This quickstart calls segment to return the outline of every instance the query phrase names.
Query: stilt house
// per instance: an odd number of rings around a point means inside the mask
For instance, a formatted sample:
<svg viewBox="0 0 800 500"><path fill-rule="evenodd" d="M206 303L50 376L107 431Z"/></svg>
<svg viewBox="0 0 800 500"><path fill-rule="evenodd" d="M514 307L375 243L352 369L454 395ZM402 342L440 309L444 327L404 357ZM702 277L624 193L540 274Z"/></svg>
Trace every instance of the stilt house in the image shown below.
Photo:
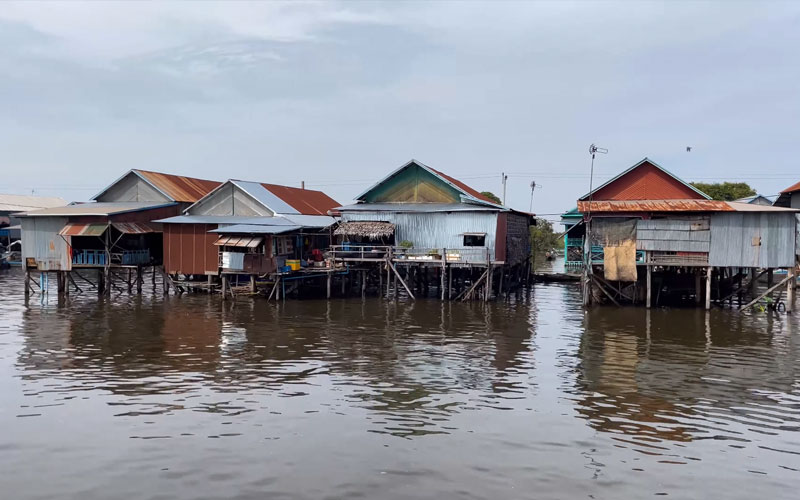
<svg viewBox="0 0 800 500"><path fill-rule="evenodd" d="M704 194L650 160L646 158L579 199L577 208L584 218L570 233L582 243L584 262L589 264L586 270L586 303L592 299L619 302L643 302L647 305L679 302L686 299L710 306L712 301L741 300L753 289L744 285L755 284L759 268L770 275L774 269L786 269L793 275L796 255L796 210L753 204L712 200Z"/></svg>
<svg viewBox="0 0 800 500"><path fill-rule="evenodd" d="M323 192L264 183L235 180L229 180L186 209L183 215L158 220L164 227L164 268L167 274L193 276L215 276L221 273L251 275L273 273L290 261L322 260L323 251L330 245L330 228L337 220L327 213L339 204Z"/></svg>
<svg viewBox="0 0 800 500"><path fill-rule="evenodd" d="M533 222L532 216L497 204L477 191L458 180L415 160L411 160L356 197L357 203L337 208L343 221L336 231L340 241L337 252L358 252L365 247L382 246L394 247L397 258L439 260L436 256L445 251L447 263L480 266L499 265L512 266L526 264L530 256L530 226Z"/></svg>
<svg viewBox="0 0 800 500"><path fill-rule="evenodd" d="M74 268L105 268L125 266L155 266L161 264L163 243L160 225L151 221L179 214L185 208L219 185L218 182L141 170L131 170L104 189L89 202L20 213L23 238L23 260L28 268L43 271L68 271Z"/></svg>

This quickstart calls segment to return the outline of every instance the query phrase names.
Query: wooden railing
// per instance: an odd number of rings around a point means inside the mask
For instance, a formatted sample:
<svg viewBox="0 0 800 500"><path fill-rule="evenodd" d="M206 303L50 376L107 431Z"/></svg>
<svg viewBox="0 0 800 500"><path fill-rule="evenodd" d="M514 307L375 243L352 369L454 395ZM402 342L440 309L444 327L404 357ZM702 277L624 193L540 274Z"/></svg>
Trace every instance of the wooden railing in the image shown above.
<svg viewBox="0 0 800 500"><path fill-rule="evenodd" d="M484 247L466 247L449 249L445 248L409 248L392 246L350 245L332 245L328 253L329 257L335 260L352 261L375 261L390 258L395 261L443 262L446 258L446 263L461 264L473 263L478 264L484 264L488 262L491 256L488 249Z"/></svg>

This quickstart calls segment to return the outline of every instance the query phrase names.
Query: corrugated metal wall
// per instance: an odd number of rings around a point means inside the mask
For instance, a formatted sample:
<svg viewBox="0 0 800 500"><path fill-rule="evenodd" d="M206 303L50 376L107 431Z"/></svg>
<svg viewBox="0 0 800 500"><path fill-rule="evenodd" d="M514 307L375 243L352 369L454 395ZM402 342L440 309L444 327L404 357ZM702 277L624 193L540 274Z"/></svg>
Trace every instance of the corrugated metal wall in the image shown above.
<svg viewBox="0 0 800 500"><path fill-rule="evenodd" d="M486 233L486 245L489 249L493 259L495 259L495 244L497 225L497 212L439 212L417 213L369 212L344 212L341 218L345 221L384 221L396 224L395 241L398 243L405 240L412 242L415 248L437 249L444 248L451 249L464 248L463 241L463 233Z"/></svg>
<svg viewBox="0 0 800 500"><path fill-rule="evenodd" d="M164 269L171 274L217 274L219 265L218 258L218 248L213 244L219 235L207 232L218 227L213 224L172 224L164 223Z"/></svg>
<svg viewBox="0 0 800 500"><path fill-rule="evenodd" d="M796 219L794 213L777 213L773 212L757 213L717 213L711 216L711 239L709 259L709 265L724 267L760 267L783 268L793 266L795 261L795 237Z"/></svg>
<svg viewBox="0 0 800 500"><path fill-rule="evenodd" d="M711 235L709 217L704 217L657 219L641 220L637 221L636 236L638 250L676 252L709 252Z"/></svg>
<svg viewBox="0 0 800 500"><path fill-rule="evenodd" d="M131 173L117 183L101 196L97 198L97 202L123 202L127 201L140 202L156 202L163 201L165 202L172 201L155 189L135 174Z"/></svg>
<svg viewBox="0 0 800 500"><path fill-rule="evenodd" d="M22 219L22 247L23 261L28 258L35 258L39 270L71 270L71 256L68 243L58 232L67 224L67 217L27 217Z"/></svg>

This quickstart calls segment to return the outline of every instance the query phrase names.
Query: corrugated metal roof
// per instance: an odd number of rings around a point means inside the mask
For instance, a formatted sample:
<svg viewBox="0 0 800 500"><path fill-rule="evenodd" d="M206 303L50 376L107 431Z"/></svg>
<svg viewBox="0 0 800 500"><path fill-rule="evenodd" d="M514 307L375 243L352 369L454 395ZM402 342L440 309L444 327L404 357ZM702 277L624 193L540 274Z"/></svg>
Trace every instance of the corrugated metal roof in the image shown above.
<svg viewBox="0 0 800 500"><path fill-rule="evenodd" d="M179 202L193 203L200 199L222 183L221 182L182 176L144 170L134 169L133 172L137 174L164 194L174 201Z"/></svg>
<svg viewBox="0 0 800 500"><path fill-rule="evenodd" d="M298 226L309 227L317 227L321 228L328 227L336 223L337 219L333 217L325 215L293 215L295 214L285 215L281 214L280 218L285 219Z"/></svg>
<svg viewBox="0 0 800 500"><path fill-rule="evenodd" d="M734 201L726 202L732 209L738 212L800 212L800 210L796 209L780 207L769 205L761 205L753 203L749 203Z"/></svg>
<svg viewBox="0 0 800 500"><path fill-rule="evenodd" d="M161 232L160 224L154 223L128 222L124 223L112 223L113 227L120 232L126 234L144 234L156 232Z"/></svg>
<svg viewBox="0 0 800 500"><path fill-rule="evenodd" d="M688 199L686 192L694 194L705 199L710 200L709 196L670 172L653 161L645 157L645 158L578 199L585 202L593 193L597 194L643 166L650 165L670 179L677 182L666 182L666 179L659 179L652 176L641 180L628 187L614 199L642 200L651 199Z"/></svg>
<svg viewBox="0 0 800 500"><path fill-rule="evenodd" d="M583 213L591 212L595 213L602 212L708 212L735 211L727 202L712 200L611 200L609 201L578 201L578 210Z"/></svg>
<svg viewBox="0 0 800 500"><path fill-rule="evenodd" d="M29 217L54 216L105 216L122 213L165 207L174 205L174 203L150 202L90 202L59 207L49 208L26 212L19 215Z"/></svg>
<svg viewBox="0 0 800 500"><path fill-rule="evenodd" d="M259 236L221 236L218 240L214 242L214 245L219 246L224 246L248 248L254 248L259 246L263 241L263 237Z"/></svg>
<svg viewBox="0 0 800 500"><path fill-rule="evenodd" d="M791 186L781 191L780 193L783 194L794 193L792 192L800 191L800 182L797 182Z"/></svg>
<svg viewBox="0 0 800 500"><path fill-rule="evenodd" d="M68 223L57 233L63 236L99 236L103 234L108 227L108 224L102 223Z"/></svg>
<svg viewBox="0 0 800 500"><path fill-rule="evenodd" d="M373 211L396 212L442 212L485 211L493 212L509 210L502 207L460 203L373 203L360 203L335 208L338 211L344 212L351 211Z"/></svg>
<svg viewBox="0 0 800 500"><path fill-rule="evenodd" d="M239 216L222 216L200 215L182 215L154 221L160 223L185 224L243 224L266 225L295 225L293 222L284 217L279 217L265 216L261 217Z"/></svg>
<svg viewBox="0 0 800 500"><path fill-rule="evenodd" d="M67 205L67 201L59 197L45 197L29 195L0 194L0 211L7 212L19 212L63 206Z"/></svg>
<svg viewBox="0 0 800 500"><path fill-rule="evenodd" d="M328 211L338 206L340 204L324 193L320 191L297 188L271 184L262 184L263 187L296 210L298 214L311 215L327 215Z"/></svg>
<svg viewBox="0 0 800 500"><path fill-rule="evenodd" d="M300 230L303 229L299 226L277 226L263 225L241 224L236 224L222 227L209 231L211 233L234 234L278 234Z"/></svg>
<svg viewBox="0 0 800 500"><path fill-rule="evenodd" d="M284 214L300 214L300 211L296 209L284 200L267 189L262 183L247 181L231 180L230 182L237 186L257 201L275 213Z"/></svg>
<svg viewBox="0 0 800 500"><path fill-rule="evenodd" d="M391 172L379 181L357 196L355 199L362 199L368 193L383 183L408 167L415 165L429 172L433 175L438 177L443 181L449 184L468 197L471 197L482 202L497 206L492 200L482 195L476 190L456 179L430 167L414 159L413 159Z"/></svg>

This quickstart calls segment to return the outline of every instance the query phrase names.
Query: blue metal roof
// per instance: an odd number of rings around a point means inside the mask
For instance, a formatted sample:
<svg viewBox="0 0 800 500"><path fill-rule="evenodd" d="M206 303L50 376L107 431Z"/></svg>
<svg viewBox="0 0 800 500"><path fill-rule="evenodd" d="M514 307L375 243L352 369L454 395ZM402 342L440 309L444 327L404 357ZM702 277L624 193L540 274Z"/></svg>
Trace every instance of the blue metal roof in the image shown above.
<svg viewBox="0 0 800 500"><path fill-rule="evenodd" d="M261 184L257 182L234 180L229 181L238 187L249 195L254 199L275 213L284 214L299 214L299 211L294 208L277 196L268 190Z"/></svg>
<svg viewBox="0 0 800 500"><path fill-rule="evenodd" d="M208 232L212 233L239 234L277 234L295 231L302 229L300 226L273 226L249 224L236 224L232 225L227 225Z"/></svg>

